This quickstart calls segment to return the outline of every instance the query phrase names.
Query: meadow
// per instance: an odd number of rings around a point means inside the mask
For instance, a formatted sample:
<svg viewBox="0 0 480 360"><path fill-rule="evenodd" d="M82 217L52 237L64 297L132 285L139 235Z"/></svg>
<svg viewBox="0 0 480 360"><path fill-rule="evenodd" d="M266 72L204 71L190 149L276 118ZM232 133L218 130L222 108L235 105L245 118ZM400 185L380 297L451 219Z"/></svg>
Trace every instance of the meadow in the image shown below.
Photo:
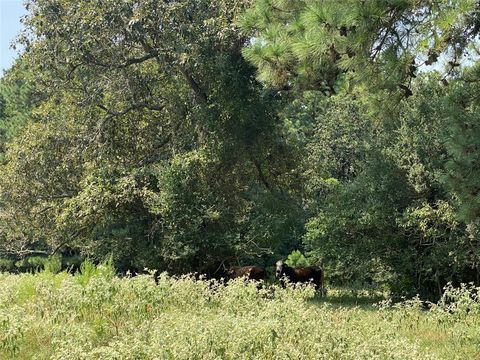
<svg viewBox="0 0 480 360"><path fill-rule="evenodd" d="M426 308L424 303L416 299L394 304L383 293L356 289L329 289L327 296L320 296L309 286L280 288L270 284L260 288L254 283L245 284L241 279L224 284L214 280L196 279L192 276L172 277L162 274L156 281L152 275L119 278L108 264L96 266L87 262L82 265L82 271L74 275L64 272L57 273L49 270L27 274L0 274L0 359L7 359L471 359L480 358L480 308L477 296L480 289L466 286L459 289L449 288L441 301Z"/></svg>

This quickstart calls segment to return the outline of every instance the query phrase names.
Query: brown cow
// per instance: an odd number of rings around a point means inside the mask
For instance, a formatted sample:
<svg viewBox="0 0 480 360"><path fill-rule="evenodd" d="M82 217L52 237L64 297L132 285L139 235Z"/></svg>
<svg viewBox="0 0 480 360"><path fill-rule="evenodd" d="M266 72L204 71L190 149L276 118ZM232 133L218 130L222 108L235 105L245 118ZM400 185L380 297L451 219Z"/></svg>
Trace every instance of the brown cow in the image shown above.
<svg viewBox="0 0 480 360"><path fill-rule="evenodd" d="M318 291L320 288L323 292L323 283L324 275L323 270L319 267L314 266L302 267L297 267L293 268L283 263L283 261L278 261L276 264L276 277L279 279L282 286L285 286L285 279L293 283L312 283Z"/></svg>
<svg viewBox="0 0 480 360"><path fill-rule="evenodd" d="M237 266L233 266L235 267L230 267L227 273L229 279L233 279L237 278L244 277L249 280L265 280L265 268L258 266L242 266L244 267Z"/></svg>

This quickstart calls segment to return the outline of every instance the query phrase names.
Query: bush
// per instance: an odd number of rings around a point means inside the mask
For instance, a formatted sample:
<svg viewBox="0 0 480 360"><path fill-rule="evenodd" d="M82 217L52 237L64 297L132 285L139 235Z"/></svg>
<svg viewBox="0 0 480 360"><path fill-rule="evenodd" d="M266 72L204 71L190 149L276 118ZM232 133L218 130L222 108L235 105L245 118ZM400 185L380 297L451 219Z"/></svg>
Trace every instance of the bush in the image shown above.
<svg viewBox="0 0 480 360"><path fill-rule="evenodd" d="M194 359L236 359L245 357L263 359L332 359L410 359L475 358L477 349L480 321L478 312L463 312L462 318L442 309L440 303L428 311L421 310L421 301L415 300L395 305L384 304L378 311L356 307L350 292L332 290L328 298L315 299L314 288L307 286L281 288L274 286L259 287L256 282L246 283L241 279L235 279L226 285L215 280L196 279L192 276L170 277L163 272L155 282L153 275L120 278L115 277L109 260L97 266L87 259L78 274L44 272L18 275L0 274L0 358L97 359L151 359L155 358ZM467 290L447 290L454 302L465 298ZM364 292L357 299L376 299L380 295Z"/></svg>
<svg viewBox="0 0 480 360"><path fill-rule="evenodd" d="M286 261L285 262L288 266L295 267L300 267L309 266L310 264L309 262L301 252L297 250L293 250L288 256Z"/></svg>
<svg viewBox="0 0 480 360"><path fill-rule="evenodd" d="M80 270L80 267L84 259L82 256L78 255L73 255L75 256L63 256L62 259L62 267L70 272L75 273L75 272Z"/></svg>
<svg viewBox="0 0 480 360"><path fill-rule="evenodd" d="M12 271L14 267L14 261L10 259L6 259L0 258L0 272L5 272Z"/></svg>
<svg viewBox="0 0 480 360"><path fill-rule="evenodd" d="M59 273L61 271L62 267L62 259L61 255L52 255L47 258L43 263L43 265L44 271L49 272L53 274Z"/></svg>

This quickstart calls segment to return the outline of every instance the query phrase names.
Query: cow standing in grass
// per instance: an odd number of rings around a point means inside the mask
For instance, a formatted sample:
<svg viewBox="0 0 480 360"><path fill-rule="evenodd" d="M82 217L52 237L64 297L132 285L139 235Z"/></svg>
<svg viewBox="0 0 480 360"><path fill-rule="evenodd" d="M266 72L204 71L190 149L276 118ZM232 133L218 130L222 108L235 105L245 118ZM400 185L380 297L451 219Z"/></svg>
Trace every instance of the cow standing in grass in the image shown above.
<svg viewBox="0 0 480 360"><path fill-rule="evenodd" d="M287 280L292 283L312 283L315 287L316 290L323 290L323 281L324 277L323 270L319 267L314 266L302 267L291 267L287 265L282 261L278 261L276 264L276 276L279 280L281 285L284 287L285 285L285 281Z"/></svg>
<svg viewBox="0 0 480 360"><path fill-rule="evenodd" d="M242 266L244 267L237 266L233 266L235 267L230 267L227 273L228 279L232 279L244 277L249 280L255 280L259 281L265 279L265 268L258 266Z"/></svg>

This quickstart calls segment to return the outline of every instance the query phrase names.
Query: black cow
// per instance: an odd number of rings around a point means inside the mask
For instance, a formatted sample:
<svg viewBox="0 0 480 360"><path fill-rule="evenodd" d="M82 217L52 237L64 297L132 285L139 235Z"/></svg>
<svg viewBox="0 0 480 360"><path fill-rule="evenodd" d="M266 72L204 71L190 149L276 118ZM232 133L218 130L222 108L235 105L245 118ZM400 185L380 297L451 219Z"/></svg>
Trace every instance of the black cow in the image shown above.
<svg viewBox="0 0 480 360"><path fill-rule="evenodd" d="M235 266L229 268L227 273L228 279L233 279L237 278L244 277L249 280L264 280L266 273L264 268L259 266L245 266L241 267L239 266Z"/></svg>
<svg viewBox="0 0 480 360"><path fill-rule="evenodd" d="M323 270L319 267L314 266L302 267L297 267L293 268L283 263L283 261L278 261L276 264L276 276L280 281L280 283L284 288L285 284L285 279L293 283L312 283L318 291L320 288L323 292L323 283L324 275Z"/></svg>

